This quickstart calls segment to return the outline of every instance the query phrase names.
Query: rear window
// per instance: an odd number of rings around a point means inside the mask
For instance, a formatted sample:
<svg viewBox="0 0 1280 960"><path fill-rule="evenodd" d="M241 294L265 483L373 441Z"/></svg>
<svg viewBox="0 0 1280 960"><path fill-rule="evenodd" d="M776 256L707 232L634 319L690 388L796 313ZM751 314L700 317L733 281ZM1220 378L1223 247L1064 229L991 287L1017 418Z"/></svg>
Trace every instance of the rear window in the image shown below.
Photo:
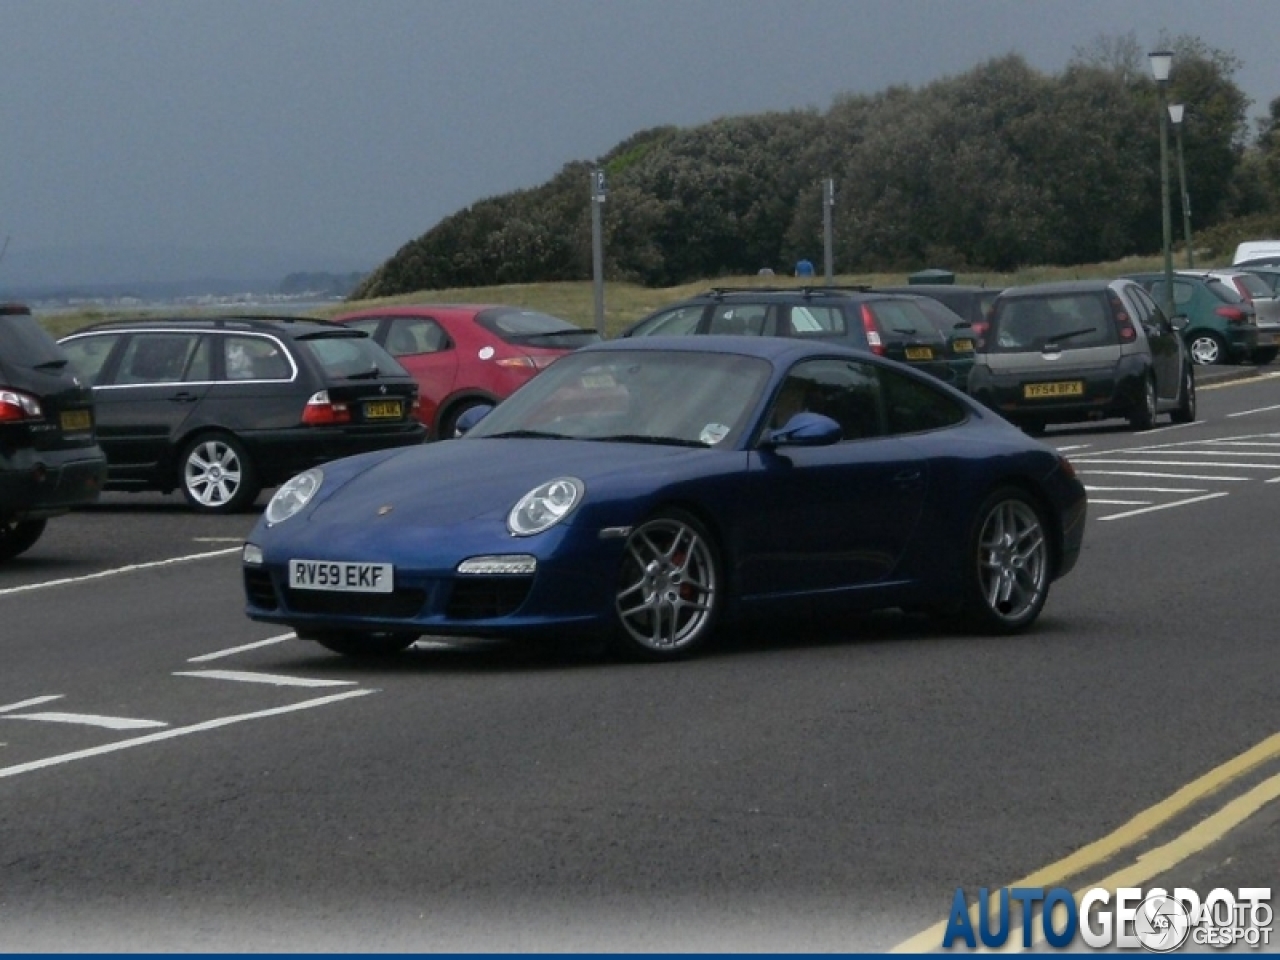
<svg viewBox="0 0 1280 960"><path fill-rule="evenodd" d="M943 339L934 324L915 300L875 300L866 305L870 308L878 323L881 335L889 341L920 340L918 339L936 340Z"/></svg>
<svg viewBox="0 0 1280 960"><path fill-rule="evenodd" d="M0 359L15 366L28 368L65 366L67 358L48 332L29 314L9 313L0 316Z"/></svg>
<svg viewBox="0 0 1280 960"><path fill-rule="evenodd" d="M1215 297L1224 302L1235 304L1244 302L1243 296L1231 285L1215 278L1206 279L1206 286Z"/></svg>
<svg viewBox="0 0 1280 960"><path fill-rule="evenodd" d="M1235 283L1237 287L1247 294L1249 298L1257 298L1268 299L1273 297L1273 292L1270 286L1258 276L1246 273L1242 273L1235 276Z"/></svg>
<svg viewBox="0 0 1280 960"><path fill-rule="evenodd" d="M301 348L309 353L319 362L328 378L343 379L379 376L408 376L407 371L390 355L367 336L352 336L326 335L298 340Z"/></svg>
<svg viewBox="0 0 1280 960"><path fill-rule="evenodd" d="M1047 296L1005 298L997 303L987 339L987 349L992 352L1012 352L1041 351L1048 344L1056 344L1063 350L1075 350L1118 343L1115 325L1103 293L1082 292Z"/></svg>
<svg viewBox="0 0 1280 960"><path fill-rule="evenodd" d="M573 349L600 340L598 334L594 331L584 329L562 318L532 310L507 309L483 310L476 317L476 323L508 343L529 346L554 347Z"/></svg>

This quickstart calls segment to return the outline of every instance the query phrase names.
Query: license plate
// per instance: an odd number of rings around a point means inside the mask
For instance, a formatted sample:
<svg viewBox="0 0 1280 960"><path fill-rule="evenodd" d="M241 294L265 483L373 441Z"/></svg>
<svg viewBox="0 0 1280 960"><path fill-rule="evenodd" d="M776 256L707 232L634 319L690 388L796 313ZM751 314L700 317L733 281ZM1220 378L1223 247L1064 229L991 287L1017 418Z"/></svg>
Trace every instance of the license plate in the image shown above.
<svg viewBox="0 0 1280 960"><path fill-rule="evenodd" d="M371 563L316 561L301 559L291 559L289 567L289 586L294 589L364 593L389 593L393 592L394 570L392 563Z"/></svg>
<svg viewBox="0 0 1280 960"><path fill-rule="evenodd" d="M401 400L382 400L366 402L364 408L366 420L392 419L401 419L403 415L403 406Z"/></svg>
<svg viewBox="0 0 1280 960"><path fill-rule="evenodd" d="M904 352L907 360L932 360L934 355L931 347L907 347Z"/></svg>
<svg viewBox="0 0 1280 960"><path fill-rule="evenodd" d="M975 348L974 341L969 339L958 339L953 342L953 348L956 353L969 353L973 352Z"/></svg>
<svg viewBox="0 0 1280 960"><path fill-rule="evenodd" d="M1080 381L1062 381L1064 382L1034 383L1024 385L1024 398L1030 399L1080 396L1084 395L1084 383Z"/></svg>
<svg viewBox="0 0 1280 960"><path fill-rule="evenodd" d="M81 432L90 430L92 425L92 418L89 410L69 410L60 412L60 427L65 432Z"/></svg>

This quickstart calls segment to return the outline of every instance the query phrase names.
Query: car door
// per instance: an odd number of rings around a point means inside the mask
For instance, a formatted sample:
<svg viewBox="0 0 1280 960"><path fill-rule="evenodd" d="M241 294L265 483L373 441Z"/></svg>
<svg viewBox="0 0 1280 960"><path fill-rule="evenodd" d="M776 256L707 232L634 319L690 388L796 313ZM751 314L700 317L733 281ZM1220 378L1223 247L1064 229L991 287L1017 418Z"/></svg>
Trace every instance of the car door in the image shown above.
<svg viewBox="0 0 1280 960"><path fill-rule="evenodd" d="M157 481L171 460L175 438L181 435L183 426L210 388L210 345L200 331L160 330L127 334L117 357L94 387L100 444L108 458L110 479L113 483L145 484Z"/></svg>
<svg viewBox="0 0 1280 960"><path fill-rule="evenodd" d="M877 366L854 360L826 358L801 361L791 372L773 403L779 407L800 398L800 409L832 417L842 426L842 442L826 446L759 446L750 453L746 490L750 504L743 530L741 585L744 597L838 591L892 579L921 515L927 484L927 465L918 451L900 437L887 434L885 404Z"/></svg>
<svg viewBox="0 0 1280 960"><path fill-rule="evenodd" d="M1126 284L1121 291L1127 307L1140 324L1146 336L1152 355L1152 362L1156 377L1158 399L1169 401L1177 400L1181 389L1184 351L1180 336L1152 298L1136 284Z"/></svg>

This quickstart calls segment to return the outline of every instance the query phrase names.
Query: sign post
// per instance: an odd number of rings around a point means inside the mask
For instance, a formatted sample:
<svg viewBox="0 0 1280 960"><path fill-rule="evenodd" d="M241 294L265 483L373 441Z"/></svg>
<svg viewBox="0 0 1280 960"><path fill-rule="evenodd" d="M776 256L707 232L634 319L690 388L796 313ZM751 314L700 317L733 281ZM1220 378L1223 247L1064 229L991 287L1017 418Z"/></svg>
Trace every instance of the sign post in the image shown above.
<svg viewBox="0 0 1280 960"><path fill-rule="evenodd" d="M833 228L832 221L835 198L834 191L834 181L831 177L824 180L823 201L824 223L824 276L826 285L832 285L834 281L833 266Z"/></svg>
<svg viewBox="0 0 1280 960"><path fill-rule="evenodd" d="M605 201L607 194L607 186L604 170L597 168L592 171L591 178L592 198L591 202L594 320L597 333L604 339L604 296L602 227L601 206Z"/></svg>

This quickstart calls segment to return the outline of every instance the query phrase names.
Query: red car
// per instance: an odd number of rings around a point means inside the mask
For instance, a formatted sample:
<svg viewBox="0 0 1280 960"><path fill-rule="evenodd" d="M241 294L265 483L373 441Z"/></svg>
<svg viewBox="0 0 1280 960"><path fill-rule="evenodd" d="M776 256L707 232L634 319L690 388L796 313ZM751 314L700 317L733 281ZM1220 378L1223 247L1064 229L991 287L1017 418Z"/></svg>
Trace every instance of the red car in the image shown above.
<svg viewBox="0 0 1280 960"><path fill-rule="evenodd" d="M373 308L336 316L333 320L365 330L415 377L420 387L419 417L428 428L430 439L451 438L458 418L465 410L480 404L496 404L560 356L600 339L597 333L551 315L515 306L463 304L414 304Z"/></svg>

